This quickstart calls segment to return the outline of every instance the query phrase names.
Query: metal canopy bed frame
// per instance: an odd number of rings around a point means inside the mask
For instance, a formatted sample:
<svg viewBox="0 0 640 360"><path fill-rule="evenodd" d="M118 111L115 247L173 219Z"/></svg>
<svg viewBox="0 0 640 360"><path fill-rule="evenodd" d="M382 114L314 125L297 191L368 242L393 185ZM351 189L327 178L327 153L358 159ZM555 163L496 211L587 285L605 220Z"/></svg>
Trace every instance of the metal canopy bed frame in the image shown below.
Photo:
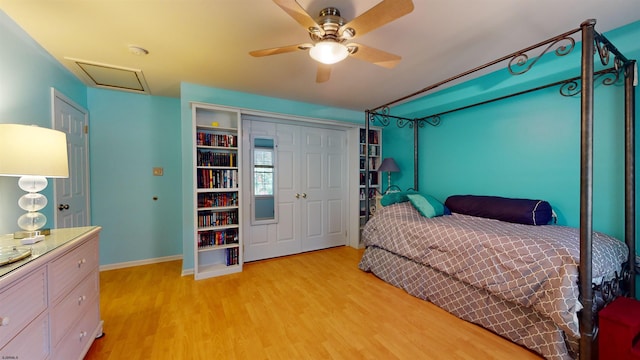
<svg viewBox="0 0 640 360"><path fill-rule="evenodd" d="M622 290L616 284L603 283L600 290L609 297L607 302L620 295L635 297L636 292L635 285L635 207L635 88L637 81L637 62L627 58L604 36L595 30L596 19L590 19L583 22L580 27L472 69L370 110L366 111L365 130L368 135L370 125L387 126L394 120L398 128L407 127L414 130L414 190L418 190L418 129L427 125L438 126L443 115L543 89L558 86L562 96L581 96L580 201L580 255L579 270L580 300L584 307L580 314L579 359L591 359L594 354L592 347L597 335L597 315L594 311L594 291L591 281L592 275L593 155L593 133L594 81L600 81L602 85L613 85L623 78L624 87L625 144L625 242L629 250L628 262L621 276ZM545 53L552 51L558 56L568 55L575 47L575 40L572 35L580 33L582 42L581 65L580 76L567 79L431 115L415 118L396 116L390 113L391 107L415 98L425 93L494 65L508 61L507 69L513 76L527 73ZM595 72L594 58L596 53L605 69ZM539 57L529 58L527 53L542 49ZM366 196L367 205L365 211L366 220L370 217L369 196ZM366 178L371 170L367 161L365 166ZM365 194L369 194L369 183L365 181ZM365 149L369 149L368 136L365 136Z"/></svg>

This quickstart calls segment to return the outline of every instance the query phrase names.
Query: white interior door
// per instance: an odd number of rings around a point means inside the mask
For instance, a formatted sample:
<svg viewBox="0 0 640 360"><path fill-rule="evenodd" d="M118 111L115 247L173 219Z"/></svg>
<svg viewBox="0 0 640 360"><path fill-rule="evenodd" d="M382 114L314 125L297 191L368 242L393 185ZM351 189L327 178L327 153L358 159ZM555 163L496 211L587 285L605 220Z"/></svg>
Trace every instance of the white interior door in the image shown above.
<svg viewBox="0 0 640 360"><path fill-rule="evenodd" d="M90 216L89 212L90 206L88 168L89 170L88 149L88 112L56 90L52 88L52 114L53 128L65 132L67 136L69 163L69 179L55 179L55 219L56 228L63 228L85 226L90 225Z"/></svg>
<svg viewBox="0 0 640 360"><path fill-rule="evenodd" d="M256 137L270 137L275 139L275 148L278 153L275 174L278 186L277 195L280 200L277 204L278 222L254 224L251 220L251 207L256 205L250 195L245 195L242 200L244 221L244 261L252 261L297 253L301 252L300 237L300 228L293 216L299 212L299 202L295 201L296 182L298 169L298 136L295 128L290 128L281 129L281 135L277 135L276 124L272 122L243 120L243 158L242 166L247 175L243 177L244 194L252 194L251 188L253 179L251 172L251 138Z"/></svg>
<svg viewBox="0 0 640 360"><path fill-rule="evenodd" d="M346 132L337 130L302 127L301 131L302 145L300 149L301 155L302 180L301 185L302 198L301 199L302 211L300 220L302 221L302 251L308 251L326 248L346 244L347 236L346 230L347 206Z"/></svg>
<svg viewBox="0 0 640 360"><path fill-rule="evenodd" d="M300 152L299 127L290 125L281 124L277 124L276 128L277 140L277 159L278 197L276 201L278 212L278 218L275 247L277 256L282 256L301 252L300 222L299 219L301 208L299 178L300 170Z"/></svg>

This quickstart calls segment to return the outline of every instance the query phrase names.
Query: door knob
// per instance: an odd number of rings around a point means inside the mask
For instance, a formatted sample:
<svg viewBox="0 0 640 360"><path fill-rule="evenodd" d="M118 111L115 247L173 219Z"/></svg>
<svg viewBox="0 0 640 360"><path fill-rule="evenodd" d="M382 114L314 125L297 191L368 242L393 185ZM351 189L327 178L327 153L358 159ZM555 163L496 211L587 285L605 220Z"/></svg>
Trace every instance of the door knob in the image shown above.
<svg viewBox="0 0 640 360"><path fill-rule="evenodd" d="M298 200L300 198L300 194L298 193L297 192L295 196Z"/></svg>
<svg viewBox="0 0 640 360"><path fill-rule="evenodd" d="M58 206L58 210L61 211L68 209L69 209L69 205L67 204L59 204Z"/></svg>
<svg viewBox="0 0 640 360"><path fill-rule="evenodd" d="M307 198L307 194L305 192L304 194L303 192L302 197L306 199Z"/></svg>

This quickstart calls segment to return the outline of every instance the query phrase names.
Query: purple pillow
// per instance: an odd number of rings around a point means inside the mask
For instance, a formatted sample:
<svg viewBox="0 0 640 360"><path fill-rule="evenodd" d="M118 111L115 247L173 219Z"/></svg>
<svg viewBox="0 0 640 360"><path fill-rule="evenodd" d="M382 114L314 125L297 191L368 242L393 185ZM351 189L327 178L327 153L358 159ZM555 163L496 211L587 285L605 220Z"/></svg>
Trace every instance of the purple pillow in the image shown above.
<svg viewBox="0 0 640 360"><path fill-rule="evenodd" d="M493 196L463 195L454 195L447 198L445 204L452 212L474 216L499 220L507 222L532 225L546 225L552 220L552 209L550 205L547 201L540 200L508 198Z"/></svg>

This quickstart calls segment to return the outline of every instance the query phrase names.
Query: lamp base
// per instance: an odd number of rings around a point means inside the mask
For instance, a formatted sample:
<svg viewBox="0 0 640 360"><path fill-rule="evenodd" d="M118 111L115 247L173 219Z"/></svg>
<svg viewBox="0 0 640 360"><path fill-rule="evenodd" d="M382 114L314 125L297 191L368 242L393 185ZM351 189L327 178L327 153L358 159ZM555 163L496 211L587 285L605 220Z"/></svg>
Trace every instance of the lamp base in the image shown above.
<svg viewBox="0 0 640 360"><path fill-rule="evenodd" d="M19 239L30 238L35 236L39 234L40 235L50 235L51 231L50 227L45 229L41 229L36 231L29 231L23 230L14 232L13 237L15 239Z"/></svg>
<svg viewBox="0 0 640 360"><path fill-rule="evenodd" d="M32 237L24 238L20 240L21 244L26 245L28 245L36 243L44 240L45 239L45 235L40 235L40 234Z"/></svg>

